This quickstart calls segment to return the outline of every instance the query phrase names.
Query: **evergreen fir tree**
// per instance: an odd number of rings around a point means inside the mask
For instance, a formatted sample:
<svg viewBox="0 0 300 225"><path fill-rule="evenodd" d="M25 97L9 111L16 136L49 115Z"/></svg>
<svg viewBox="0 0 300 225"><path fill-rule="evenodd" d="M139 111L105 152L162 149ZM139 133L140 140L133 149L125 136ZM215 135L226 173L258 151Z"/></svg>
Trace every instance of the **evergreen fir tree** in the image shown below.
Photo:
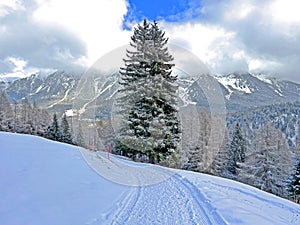
<svg viewBox="0 0 300 225"><path fill-rule="evenodd" d="M62 137L60 129L58 122L57 116L54 112L53 119L51 126L48 127L47 133L46 137L49 139L57 141L61 141L61 137Z"/></svg>
<svg viewBox="0 0 300 225"><path fill-rule="evenodd" d="M62 119L61 126L62 133L61 136L61 141L69 144L73 144L72 137L70 130L70 128L69 124L67 120L66 114L65 113Z"/></svg>
<svg viewBox="0 0 300 225"><path fill-rule="evenodd" d="M174 58L169 54L166 46L168 39L164 37L165 33L159 29L156 22L151 24L144 20L143 24L134 29L134 33L131 38L132 42L130 44L134 49L134 51L127 50L127 55L128 59L125 59L125 67L120 69L120 80L121 88L119 92L121 96L117 100L123 120L118 135L117 148L129 155L133 157L140 155L146 155L152 163L157 162L167 157L176 151L180 138L180 126L177 117L177 91L176 76L171 75L171 70L174 65L170 63Z"/></svg>
<svg viewBox="0 0 300 225"><path fill-rule="evenodd" d="M244 137L243 136L241 129L238 123L237 123L233 134L232 139L227 149L227 169L231 174L236 175L237 173L238 163L244 163L245 161L246 142Z"/></svg>
<svg viewBox="0 0 300 225"><path fill-rule="evenodd" d="M196 147L191 147L189 151L189 159L185 166L184 165L184 169L186 169L190 171L199 172L203 172L201 164L203 159L200 157L203 156L200 149L197 145Z"/></svg>

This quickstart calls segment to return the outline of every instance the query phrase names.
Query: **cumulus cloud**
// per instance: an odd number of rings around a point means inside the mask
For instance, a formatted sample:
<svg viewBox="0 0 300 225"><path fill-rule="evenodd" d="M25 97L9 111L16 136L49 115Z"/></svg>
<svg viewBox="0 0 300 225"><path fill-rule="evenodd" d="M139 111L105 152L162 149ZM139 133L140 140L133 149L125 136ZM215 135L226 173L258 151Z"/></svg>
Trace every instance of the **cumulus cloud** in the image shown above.
<svg viewBox="0 0 300 225"><path fill-rule="evenodd" d="M125 0L104 0L100 1L96 0L75 1L63 0L6 0L0 3L0 41L1 45L0 58L0 74L13 73L15 68L8 59L13 58L21 59L25 62L24 71L33 71L32 68L44 70L48 68L51 69L59 69L76 70L85 68L90 65L103 55L112 49L128 42L129 38L129 32L122 30L122 21L127 9L127 5Z"/></svg>
<svg viewBox="0 0 300 225"><path fill-rule="evenodd" d="M241 50L237 46L234 33L226 30L220 26L214 25L204 24L196 22L189 22L180 24L170 23L164 23L163 25L167 31L167 35L171 37L170 42L171 43L185 48L198 57L202 61L205 63L211 72L217 74L221 74L239 71L248 71L248 67L246 61L241 53Z"/></svg>
<svg viewBox="0 0 300 225"><path fill-rule="evenodd" d="M12 21L13 26L8 26L0 37L0 41L3 45L0 54L0 58L4 59L7 57L19 57L28 61L28 65L33 66L40 67L61 68L65 67L70 68L77 66L76 61L79 58L85 55L85 48L84 43L71 33L64 30L58 27L45 27L36 25L23 20L19 21L15 17L15 21Z"/></svg>
<svg viewBox="0 0 300 225"><path fill-rule="evenodd" d="M275 76L285 79L290 79L300 81L299 75L300 71L297 65L299 65L300 45L300 15L297 9L300 7L300 2L296 0L278 0L270 1L246 0L238 1L231 0L227 1L204 1L203 11L207 23L220 26L226 31L234 33L234 44L231 49L236 48L236 50L244 52L243 58L247 63L250 70L253 68L255 72L267 72ZM224 64L221 60L220 67L225 67L229 63ZM223 51L225 55L229 53ZM261 69L256 66L260 65Z"/></svg>
<svg viewBox="0 0 300 225"><path fill-rule="evenodd" d="M127 11L127 4L125 0L82 0L78 1L60 0L50 0L46 1L40 0L41 2L38 8L33 13L33 18L35 22L43 26L47 26L55 24L72 31L80 40L84 40L87 48L87 56L88 64L93 62L106 53L111 50L127 43L129 32L122 30L123 19Z"/></svg>

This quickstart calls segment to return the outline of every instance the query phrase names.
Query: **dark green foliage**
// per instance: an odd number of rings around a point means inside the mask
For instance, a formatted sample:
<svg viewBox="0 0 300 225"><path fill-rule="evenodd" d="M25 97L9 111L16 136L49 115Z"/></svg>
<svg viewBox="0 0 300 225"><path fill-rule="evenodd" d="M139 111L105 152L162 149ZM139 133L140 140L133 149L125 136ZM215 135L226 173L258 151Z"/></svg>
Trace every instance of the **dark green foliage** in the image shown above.
<svg viewBox="0 0 300 225"><path fill-rule="evenodd" d="M191 171L198 172L203 172L200 167L200 165L202 162L203 153L201 151L198 146L191 148L191 150L189 150L189 154L188 161L184 166L184 169Z"/></svg>
<svg viewBox="0 0 300 225"><path fill-rule="evenodd" d="M177 97L176 93L178 87L176 83L177 77L171 75L171 69L174 65L169 62L174 59L168 52L166 45L168 39L164 37L164 32L159 29L156 22L151 24L144 20L143 24L136 27L130 43L134 50L132 51L127 50L127 55L128 59L125 59L125 67L120 69L120 85L121 83L120 95L117 101L123 119L118 136L118 142L117 146L119 150L127 154L132 155L133 158L144 155L148 157L150 162L157 162L164 159L175 151L180 139L180 126L177 117Z"/></svg>
<svg viewBox="0 0 300 225"><path fill-rule="evenodd" d="M130 145L126 145L126 144L122 142L124 141L117 140L116 145L116 153L120 155L127 156L133 159L134 161L135 159L135 158L138 153L138 151L132 148L128 147Z"/></svg>
<svg viewBox="0 0 300 225"><path fill-rule="evenodd" d="M67 120L66 114L65 113L62 119L61 126L62 133L61 136L61 142L67 143L69 144L73 144L72 136L70 130L69 124Z"/></svg>
<svg viewBox="0 0 300 225"><path fill-rule="evenodd" d="M49 139L56 141L61 141L62 137L62 136L58 122L57 116L54 112L53 119L51 126L48 127L47 133L46 137Z"/></svg>

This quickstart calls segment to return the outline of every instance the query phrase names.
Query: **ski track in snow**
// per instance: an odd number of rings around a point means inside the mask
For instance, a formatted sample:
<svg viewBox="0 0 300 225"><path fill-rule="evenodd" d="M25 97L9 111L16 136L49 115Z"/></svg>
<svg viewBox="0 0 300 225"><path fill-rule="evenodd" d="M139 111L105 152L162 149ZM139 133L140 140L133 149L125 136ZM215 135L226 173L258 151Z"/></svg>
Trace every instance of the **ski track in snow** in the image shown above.
<svg viewBox="0 0 300 225"><path fill-rule="evenodd" d="M136 163L123 157L111 155L109 159L106 152L94 152L32 136L0 132L0 177L4 182L0 184L0 225L16 225L21 224L42 225L63 225L67 224L76 225L99 225L114 224L145 225L149 224L220 225L226 224L239 225L275 225L300 225L300 206L296 204L249 186L225 179L203 174L166 168L155 165Z"/></svg>
<svg viewBox="0 0 300 225"><path fill-rule="evenodd" d="M263 198L259 196L254 193L248 192L243 190L239 188L226 186L218 183L218 184L213 183L215 182L207 181L202 181L203 183L207 183L207 185L206 186L218 191L221 193L225 193L230 192L240 193L243 195L251 197L251 199L256 200L258 200L266 203L265 207L269 208L272 207L276 208L275 207L283 209L290 212L290 214L294 215L298 215L300 213L299 212L296 208L292 208L285 205L280 202L274 200ZM289 223L293 224L299 220L298 216L292 219L294 220L289 221ZM248 199L248 204L250 204L254 206L255 202L250 202ZM282 219L288 223L286 218L282 218ZM260 209L263 210L263 209L264 208Z"/></svg>
<svg viewBox="0 0 300 225"><path fill-rule="evenodd" d="M111 224L115 225L132 224L160 224L211 225L240 224L248 224L252 219L259 224L298 224L298 220L299 210L286 205L282 202L270 195L271 198L259 197L254 190L246 186L246 190L232 186L223 185L222 182L215 183L211 177L191 179L191 174L185 171L178 171L148 164L142 164L127 160L121 157L112 155L110 161L107 157L105 152L94 154L84 151L83 154L95 171L104 171L105 167L111 173L120 174L120 177L124 177L133 183L128 182L126 186L128 190L122 195L117 198L114 206L104 213L102 213L85 225ZM237 207L227 209L221 202L222 207L214 201L222 202L225 201L225 205L239 203ZM160 176L157 183L148 184L156 176ZM279 221L269 217L273 212L277 212L276 217ZM253 212L250 218L247 209L250 207ZM247 216L246 221L240 218L241 215ZM209 196L212 194L219 193L218 197ZM262 212L270 213L265 216ZM228 196L235 196L233 199ZM97 165L98 169L93 167Z"/></svg>
<svg viewBox="0 0 300 225"><path fill-rule="evenodd" d="M214 208L210 205L198 188L187 179L182 177L178 174L174 174L169 178L160 183L153 185L132 187L128 195L118 203L118 208L108 216L114 225L129 224L172 224L213 225L217 224L219 225L226 224L224 221ZM143 179L143 174L137 174L138 179Z"/></svg>

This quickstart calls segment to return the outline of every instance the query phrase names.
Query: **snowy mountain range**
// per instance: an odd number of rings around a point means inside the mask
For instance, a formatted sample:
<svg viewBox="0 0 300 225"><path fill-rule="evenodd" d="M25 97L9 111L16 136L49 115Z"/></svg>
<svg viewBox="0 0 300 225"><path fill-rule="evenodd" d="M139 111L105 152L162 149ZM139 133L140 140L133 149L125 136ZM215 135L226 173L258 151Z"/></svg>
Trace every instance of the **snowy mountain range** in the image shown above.
<svg viewBox="0 0 300 225"><path fill-rule="evenodd" d="M275 79L268 79L248 73L240 74L235 73L224 76L215 77L219 84L221 88L225 102L226 108L228 112L244 111L251 108L270 105L274 104L291 102L295 102L300 100L300 84L288 81L282 81ZM187 95L189 100L200 106L208 107L208 103L204 94L197 82L193 82L186 90Z"/></svg>
<svg viewBox="0 0 300 225"><path fill-rule="evenodd" d="M222 77L217 77L217 79L222 86L224 95L226 100L227 109L231 111L237 111L243 109L274 104L282 103L300 101L300 84L288 81L281 81L274 78L272 79L268 79L258 76L247 73L245 74L232 74Z"/></svg>
<svg viewBox="0 0 300 225"><path fill-rule="evenodd" d="M283 81L275 79L267 79L260 76L247 73L235 73L224 76L215 77L221 88L226 106L228 112L242 111L250 108L281 103L300 101L300 84L288 81ZM39 105L52 111L56 111L60 112L71 108L76 95L77 89L80 84L81 74L71 73L59 71L44 77L42 77L36 74L29 77L17 80L11 83L0 82L0 89L5 89L8 96L11 101L15 100L18 101L27 96L31 102L35 101ZM202 89L195 79L179 77L179 91L180 99L186 104L191 103L200 106L208 107L208 103L205 95ZM89 90L95 92L95 97L91 99L90 104L101 104L110 105L116 91L118 83L116 74L110 76L106 76L105 80L101 79L95 80L93 90ZM101 95L103 97L97 100L96 95Z"/></svg>
<svg viewBox="0 0 300 225"><path fill-rule="evenodd" d="M77 85L80 79L80 74L74 73L68 73L63 71L59 71L44 77L34 74L26 78L18 79L11 83L2 83L2 89L6 90L6 94L11 102L15 101L20 101L26 97L28 98L30 102L36 102L39 106L47 109L50 111L62 111L71 107L72 107L72 102L74 97L74 93Z"/></svg>

